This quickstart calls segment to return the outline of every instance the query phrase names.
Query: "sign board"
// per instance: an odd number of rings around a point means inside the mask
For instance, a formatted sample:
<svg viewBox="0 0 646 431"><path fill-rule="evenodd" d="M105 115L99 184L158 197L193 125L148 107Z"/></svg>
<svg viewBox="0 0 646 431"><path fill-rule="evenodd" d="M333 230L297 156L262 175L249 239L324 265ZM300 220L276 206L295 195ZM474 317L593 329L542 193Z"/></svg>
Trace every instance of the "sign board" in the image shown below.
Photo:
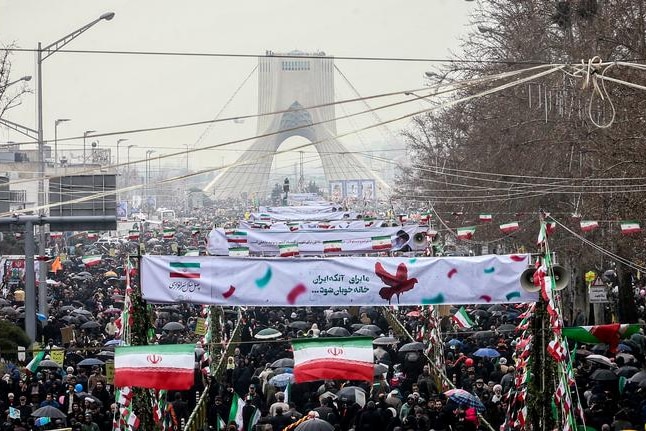
<svg viewBox="0 0 646 431"><path fill-rule="evenodd" d="M49 199L51 206L49 210L51 216L117 216L116 189L116 176L113 174L107 175L76 175L56 177L49 180ZM104 230L116 230L116 217L114 222L107 222L102 227L96 224L86 225L82 223L50 223L50 231L57 231Z"/></svg>
<svg viewBox="0 0 646 431"><path fill-rule="evenodd" d="M63 365L65 353L64 350L57 349L53 349L55 350L50 351L50 359L55 362L62 367Z"/></svg>
<svg viewBox="0 0 646 431"><path fill-rule="evenodd" d="M105 363L105 367L106 379L108 384L113 384L114 382L114 361L110 360Z"/></svg>
<svg viewBox="0 0 646 431"><path fill-rule="evenodd" d="M203 336L205 335L207 330L206 325L206 319L201 317L199 318L198 318L196 322L196 326L194 332L198 335Z"/></svg>
<svg viewBox="0 0 646 431"><path fill-rule="evenodd" d="M594 304L595 303L608 303L607 292L607 288L604 284L603 286L592 285L589 289L589 302Z"/></svg>
<svg viewBox="0 0 646 431"><path fill-rule="evenodd" d="M68 326L60 329L63 344L68 344L75 339L73 327L72 326Z"/></svg>

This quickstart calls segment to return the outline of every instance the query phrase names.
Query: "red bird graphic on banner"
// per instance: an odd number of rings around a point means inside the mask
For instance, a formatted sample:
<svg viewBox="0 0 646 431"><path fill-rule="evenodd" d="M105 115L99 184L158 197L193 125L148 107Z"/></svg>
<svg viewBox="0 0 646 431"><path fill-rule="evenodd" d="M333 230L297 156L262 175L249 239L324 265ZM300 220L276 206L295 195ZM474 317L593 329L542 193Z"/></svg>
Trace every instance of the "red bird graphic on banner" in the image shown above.
<svg viewBox="0 0 646 431"><path fill-rule="evenodd" d="M413 289L418 280L415 278L408 278L408 270L405 263L400 263L397 268L396 274L391 274L385 270L381 263L377 262L375 265L375 273L388 287L384 287L379 290L379 295L390 303L393 295L397 295L397 301L399 304L399 298L402 293Z"/></svg>

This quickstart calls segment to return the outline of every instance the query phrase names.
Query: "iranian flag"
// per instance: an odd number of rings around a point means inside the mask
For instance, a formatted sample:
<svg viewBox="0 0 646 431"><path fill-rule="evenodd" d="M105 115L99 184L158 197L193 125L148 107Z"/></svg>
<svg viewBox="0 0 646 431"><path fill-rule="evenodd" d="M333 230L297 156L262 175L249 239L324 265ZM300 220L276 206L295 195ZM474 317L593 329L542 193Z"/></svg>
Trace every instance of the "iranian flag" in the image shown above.
<svg viewBox="0 0 646 431"><path fill-rule="evenodd" d="M336 240L329 240L323 241L323 249L324 253L342 252L342 240L338 239Z"/></svg>
<svg viewBox="0 0 646 431"><path fill-rule="evenodd" d="M92 255L90 256L86 256L82 257L82 260L83 264L87 267L94 266L100 264L102 260L102 256L100 255Z"/></svg>
<svg viewBox="0 0 646 431"><path fill-rule="evenodd" d="M37 355L33 357L33 358L26 366L26 367L30 372L35 373L41 361L44 359L45 355L45 351L39 351Z"/></svg>
<svg viewBox="0 0 646 431"><path fill-rule="evenodd" d="M199 234L200 232L200 228L197 226L193 226L191 229L191 235L193 235L194 236Z"/></svg>
<svg viewBox="0 0 646 431"><path fill-rule="evenodd" d="M463 306L452 316L452 320L461 328L473 328L474 323L468 315L464 307Z"/></svg>
<svg viewBox="0 0 646 431"><path fill-rule="evenodd" d="M327 379L334 380L359 380L373 382L374 367L372 343L372 337L345 337L339 338L325 337L321 338L293 339L292 344L294 359L294 372L295 383L300 383Z"/></svg>
<svg viewBox="0 0 646 431"><path fill-rule="evenodd" d="M199 271L201 266L200 262L190 262L183 261L179 262L169 262L170 267L169 278L175 278L199 279L201 276Z"/></svg>
<svg viewBox="0 0 646 431"><path fill-rule="evenodd" d="M88 231L87 234L87 238L90 239L97 239L98 237L98 232L96 231Z"/></svg>
<svg viewBox="0 0 646 431"><path fill-rule="evenodd" d="M127 386L156 389L177 390L189 390L194 384L194 344L169 344L167 345L128 346L127 347L119 346L115 347L114 372L114 385L118 387Z"/></svg>
<svg viewBox="0 0 646 431"><path fill-rule="evenodd" d="M230 248L229 249L229 256L236 257L245 257L249 256L249 247L232 247Z"/></svg>
<svg viewBox="0 0 646 431"><path fill-rule="evenodd" d="M581 220L580 223L580 227L583 232L593 231L599 227L599 225L598 221L594 220Z"/></svg>
<svg viewBox="0 0 646 431"><path fill-rule="evenodd" d="M371 238L372 242L372 249L375 250L387 250L391 249L392 245L391 237L389 236L377 236Z"/></svg>
<svg viewBox="0 0 646 431"><path fill-rule="evenodd" d="M480 214L479 217L479 221L482 222L491 222L492 220L492 215L490 214Z"/></svg>
<svg viewBox="0 0 646 431"><path fill-rule="evenodd" d="M636 221L622 221L621 224L621 232L623 235L627 235L641 232L641 228L639 223Z"/></svg>
<svg viewBox="0 0 646 431"><path fill-rule="evenodd" d="M229 414L229 419L228 423L235 422L239 431L252 431L255 429L255 425L259 420L261 416L261 412L255 406L253 413L252 413L248 422L248 429L243 429L243 424L244 426L242 412L245 405L245 401L234 392L234 393Z"/></svg>
<svg viewBox="0 0 646 431"><path fill-rule="evenodd" d="M509 222L511 223L506 223L499 225L500 229L503 233L508 234L516 231L519 230L519 223L517 222Z"/></svg>
<svg viewBox="0 0 646 431"><path fill-rule="evenodd" d="M138 230L129 230L128 240L135 241L139 240L140 236L140 231Z"/></svg>
<svg viewBox="0 0 646 431"><path fill-rule="evenodd" d="M280 257L291 257L298 256L299 252L298 245L294 243L289 243L287 244L279 244L279 253Z"/></svg>
<svg viewBox="0 0 646 431"><path fill-rule="evenodd" d="M165 228L163 231L163 238L166 239L173 239L175 235L175 229L169 228Z"/></svg>
<svg viewBox="0 0 646 431"><path fill-rule="evenodd" d="M50 238L53 239L58 239L62 238L63 234L62 232L50 232Z"/></svg>
<svg viewBox="0 0 646 431"><path fill-rule="evenodd" d="M473 226L469 227L461 227L457 228L457 237L458 239L469 240L472 238L476 230L477 229Z"/></svg>
<svg viewBox="0 0 646 431"><path fill-rule="evenodd" d="M259 216L259 220L262 221L270 222L271 220L271 216L268 214L260 214Z"/></svg>
<svg viewBox="0 0 646 431"><path fill-rule="evenodd" d="M230 243L239 244L243 244L247 243L247 232L243 231L234 231L227 234L227 241Z"/></svg>
<svg viewBox="0 0 646 431"><path fill-rule="evenodd" d="M630 337L632 334L639 333L640 328L639 324L622 324L617 323L613 324L590 326L579 326L563 328L562 332L563 336L581 343L589 343L593 344L604 343L608 344L611 352L615 352L620 339Z"/></svg>

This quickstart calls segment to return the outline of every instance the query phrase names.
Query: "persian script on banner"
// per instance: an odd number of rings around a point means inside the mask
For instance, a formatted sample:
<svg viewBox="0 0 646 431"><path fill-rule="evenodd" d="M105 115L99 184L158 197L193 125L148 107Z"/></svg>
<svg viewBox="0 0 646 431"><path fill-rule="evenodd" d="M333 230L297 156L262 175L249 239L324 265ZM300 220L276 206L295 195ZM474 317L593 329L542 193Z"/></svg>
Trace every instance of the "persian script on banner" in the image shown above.
<svg viewBox="0 0 646 431"><path fill-rule="evenodd" d="M527 292L520 285L521 274L528 267L529 255L491 255L468 257L440 257L418 258L395 257L317 258L300 259L219 257L213 256L172 256L146 255L142 258L142 292L145 299L154 303L170 303L181 302L230 306L280 306L395 305L496 303L531 302L537 300L537 293Z"/></svg>

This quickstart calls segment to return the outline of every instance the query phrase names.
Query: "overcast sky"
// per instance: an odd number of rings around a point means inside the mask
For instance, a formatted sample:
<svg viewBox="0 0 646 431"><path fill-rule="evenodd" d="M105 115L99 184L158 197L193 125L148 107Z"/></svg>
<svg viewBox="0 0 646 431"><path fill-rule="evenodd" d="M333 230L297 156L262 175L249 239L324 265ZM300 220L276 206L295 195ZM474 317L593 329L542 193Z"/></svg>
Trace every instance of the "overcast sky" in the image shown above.
<svg viewBox="0 0 646 431"><path fill-rule="evenodd" d="M72 50L175 52L263 55L265 51L286 52L297 49L308 52L320 50L337 57L449 58L449 50L458 49L458 39L468 31L468 20L475 3L462 0L414 0L398 1L368 0L330 0L319 2L300 0L251 0L243 1L197 0L186 2L159 0L114 1L60 0L0 0L0 41L5 44L15 42L20 48L35 49L39 40L46 46L108 11L116 12L113 20L99 23L64 48ZM58 139L82 136L85 130L95 130L101 133L125 132L115 136L93 138L102 146L115 148L117 138L129 138L120 146L121 163L126 159L126 145L133 144L130 160L143 159L146 149L154 149L158 155L185 150L185 144L201 147L253 136L256 132L254 119L238 124L231 122L166 131L128 134L128 130L210 120L226 106L221 118L255 114L257 110L257 76L253 74L230 104L226 104L256 65L257 58L124 55L57 52L43 63L44 113L45 139L53 140L55 119L63 117L73 120L58 127ZM362 97L423 87L423 71L432 69L434 62L337 60L336 64ZM226 150L192 153L189 160L194 169L213 167L234 161L246 145L238 144ZM7 113L5 118L36 129L35 94L25 96L23 105ZM13 56L12 78L35 74L35 56L33 52L18 52ZM352 150L368 149L370 141L384 139L386 132L378 130L342 140ZM375 116L364 116L350 123L337 125L341 132L376 123ZM354 97L351 89L338 74L335 79L337 99ZM59 150L75 150L80 156L83 146L80 140L59 142ZM25 140L16 132L0 129L0 142ZM183 166L187 159L178 157L157 165ZM405 109L412 112L423 108L423 102L409 103ZM388 127L393 134L406 124L401 122ZM393 117L395 112L379 112L382 121ZM365 107L344 107L351 112ZM29 85L35 90L35 78ZM345 115L338 107L336 115Z"/></svg>

